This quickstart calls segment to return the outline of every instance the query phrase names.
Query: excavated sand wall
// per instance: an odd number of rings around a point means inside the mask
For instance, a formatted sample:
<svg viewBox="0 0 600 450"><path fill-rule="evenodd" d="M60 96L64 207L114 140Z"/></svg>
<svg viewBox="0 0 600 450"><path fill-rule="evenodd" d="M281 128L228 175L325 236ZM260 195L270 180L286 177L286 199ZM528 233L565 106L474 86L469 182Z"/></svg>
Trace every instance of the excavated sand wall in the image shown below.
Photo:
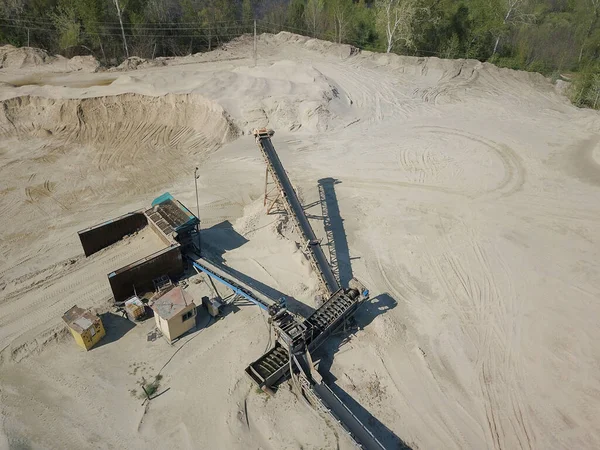
<svg viewBox="0 0 600 450"><path fill-rule="evenodd" d="M219 145L232 139L237 135L237 130L228 118L222 107L197 95L179 95L173 94L157 97L134 94L123 94L112 96L78 99L58 99L28 96L9 99L1 102L0 115L0 134L32 134L39 137L60 136L83 143L111 145L116 148L127 147L133 150L135 145L152 143L156 145L164 144L173 146L184 145L188 147Z"/></svg>

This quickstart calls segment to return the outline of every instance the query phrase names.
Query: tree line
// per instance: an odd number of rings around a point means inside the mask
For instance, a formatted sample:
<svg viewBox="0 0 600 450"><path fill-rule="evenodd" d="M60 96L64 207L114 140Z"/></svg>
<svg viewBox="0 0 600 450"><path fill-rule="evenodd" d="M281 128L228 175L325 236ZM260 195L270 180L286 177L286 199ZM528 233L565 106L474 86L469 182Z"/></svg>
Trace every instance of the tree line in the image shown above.
<svg viewBox="0 0 600 450"><path fill-rule="evenodd" d="M572 79L571 94L573 103L600 109L600 0L4 0L0 7L0 43L38 47L67 56L91 53L107 65L116 64L130 56L150 57L182 55L209 50L241 34L253 32L255 25L258 33L288 31L341 43L349 43L362 49L420 56L438 56L444 58L472 58L506 67L539 72L552 77Z"/></svg>

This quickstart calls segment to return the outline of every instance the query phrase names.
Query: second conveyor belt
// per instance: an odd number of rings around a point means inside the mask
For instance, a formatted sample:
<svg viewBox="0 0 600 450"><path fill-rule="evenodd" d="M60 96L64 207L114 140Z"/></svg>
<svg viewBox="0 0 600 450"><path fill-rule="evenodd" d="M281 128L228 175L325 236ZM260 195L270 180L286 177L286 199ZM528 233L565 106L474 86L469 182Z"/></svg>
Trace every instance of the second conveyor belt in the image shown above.
<svg viewBox="0 0 600 450"><path fill-rule="evenodd" d="M305 242L306 248L309 253L309 257L321 281L332 296L340 287L337 279L332 270L320 244L305 214L301 204L273 145L267 131L260 130L255 132L257 143L264 157L272 177L280 190L282 194L284 203L289 214L291 215Z"/></svg>
<svg viewBox="0 0 600 450"><path fill-rule="evenodd" d="M268 310L271 305L279 303L254 286L252 286L241 280L223 266L219 266L193 253L189 253L187 256L188 259L196 269L223 284L232 290L237 295L244 298L260 307L261 309Z"/></svg>

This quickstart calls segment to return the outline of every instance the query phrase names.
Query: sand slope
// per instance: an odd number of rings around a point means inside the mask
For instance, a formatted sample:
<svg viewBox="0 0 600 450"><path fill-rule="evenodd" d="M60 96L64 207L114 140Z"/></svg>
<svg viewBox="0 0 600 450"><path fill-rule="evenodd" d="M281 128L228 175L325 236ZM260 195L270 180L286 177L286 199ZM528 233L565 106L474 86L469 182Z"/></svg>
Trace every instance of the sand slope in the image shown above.
<svg viewBox="0 0 600 450"><path fill-rule="evenodd" d="M114 258L135 258L145 244L130 253L125 242L88 261L82 258L75 231L146 204L167 189L189 206L195 205L192 172L199 165L200 206L208 252L263 286L291 296L291 306L300 313L311 309L318 286L283 217L263 214L262 197L264 165L248 131L256 125L276 128L274 143L310 215L317 235L325 237L318 199L317 180L330 177L338 181L333 188L342 221L335 221L334 235L348 246L339 253L344 277L357 276L370 288L374 300L356 316L361 329L347 341L332 340L318 359L336 386L388 447L501 449L598 448L600 444L599 304L600 208L600 114L575 108L541 75L507 70L469 60L446 60L375 54L286 33L260 36L258 64L254 66L251 40L245 36L212 53L164 60L158 68L142 64L108 74L45 73L36 84L0 85L0 191L2 260L0 264L0 401L6 442L43 448L92 447L269 448L349 448L346 438L284 388L274 399L265 398L245 379L242 369L268 346L268 329L259 310L245 307L217 322L203 321L201 332L174 346L146 339L152 323L130 329L111 323L114 340L85 354L58 331L57 317L75 301L87 307L104 305L103 273ZM131 393L141 376L151 377L160 371L166 391L146 410ZM0 74L0 82L29 77L28 68ZM189 290L199 298L209 287L191 282Z"/></svg>

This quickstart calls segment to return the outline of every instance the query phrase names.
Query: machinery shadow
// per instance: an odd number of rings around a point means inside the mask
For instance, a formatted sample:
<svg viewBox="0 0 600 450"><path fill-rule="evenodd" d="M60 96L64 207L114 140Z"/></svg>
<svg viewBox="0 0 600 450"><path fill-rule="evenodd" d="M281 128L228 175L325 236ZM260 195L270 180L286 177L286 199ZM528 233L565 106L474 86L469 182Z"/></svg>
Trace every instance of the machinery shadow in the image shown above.
<svg viewBox="0 0 600 450"><path fill-rule="evenodd" d="M342 351L344 346L355 332L366 327L378 316L385 313L396 306L396 302L389 294L383 293L363 303L355 313L350 324L345 331L338 332L329 337L325 343L313 354L318 360L318 370L330 388L369 429L378 440L387 448L407 450L412 449L406 443L391 430L382 423L351 396L335 383L337 379L330 371L336 353Z"/></svg>
<svg viewBox="0 0 600 450"><path fill-rule="evenodd" d="M109 312L107 312L100 315L106 334L91 350L92 351L103 346L119 340L132 329L136 326L134 323L120 315Z"/></svg>
<svg viewBox="0 0 600 450"><path fill-rule="evenodd" d="M211 256L215 255L221 258L224 253L238 248L250 241L236 231L229 220L225 220L206 229L200 229L201 236L202 254L206 250L210 252Z"/></svg>
<svg viewBox="0 0 600 450"><path fill-rule="evenodd" d="M323 376L324 380L330 388L345 404L360 421L368 427L371 432L382 445L386 449L411 450L413 449L407 444L391 430L381 422L345 391L335 383L335 378L329 373Z"/></svg>
<svg viewBox="0 0 600 450"><path fill-rule="evenodd" d="M354 319L356 326L360 329L366 328L376 317L398 306L396 300L386 293L381 294L376 296L361 304L354 315Z"/></svg>
<svg viewBox="0 0 600 450"><path fill-rule="evenodd" d="M245 274L238 271L225 263L223 256L226 252L240 247L249 241L237 232L229 221L224 221L209 228L201 231L202 235L202 255L208 260L216 265L221 266L228 272L243 282L270 298L277 300L283 297L286 297L287 308L291 311L304 317L309 315L315 310L310 306L305 304L292 297Z"/></svg>
<svg viewBox="0 0 600 450"><path fill-rule="evenodd" d="M356 331L366 328L376 317L396 307L397 303L389 294L383 293L364 302L360 305L350 320L345 330L338 331L330 336L321 347L317 350L316 355L320 356L319 369L324 371L324 373L328 373L333 362L334 355L340 351Z"/></svg>
<svg viewBox="0 0 600 450"><path fill-rule="evenodd" d="M332 335L314 355L321 358L317 368L331 389L363 423L367 425L376 438L383 444L385 448L408 450L412 449L407 444L339 386L335 383L336 378L330 371L334 357L349 340L354 331L367 327L378 316L385 313L396 306L397 302L387 293L383 293L363 303L352 317L352 322L346 330ZM325 231L328 239L331 266L337 274L342 287L347 287L353 276L348 242L339 208L335 187L340 181L333 178L323 178L318 180L319 192Z"/></svg>
<svg viewBox="0 0 600 450"><path fill-rule="evenodd" d="M328 242L330 253L330 262L334 271L338 274L339 280L342 287L348 287L348 284L353 277L348 242L339 208L337 197L335 190L335 185L342 182L333 178L323 178L318 180L320 200L323 216L324 226Z"/></svg>

